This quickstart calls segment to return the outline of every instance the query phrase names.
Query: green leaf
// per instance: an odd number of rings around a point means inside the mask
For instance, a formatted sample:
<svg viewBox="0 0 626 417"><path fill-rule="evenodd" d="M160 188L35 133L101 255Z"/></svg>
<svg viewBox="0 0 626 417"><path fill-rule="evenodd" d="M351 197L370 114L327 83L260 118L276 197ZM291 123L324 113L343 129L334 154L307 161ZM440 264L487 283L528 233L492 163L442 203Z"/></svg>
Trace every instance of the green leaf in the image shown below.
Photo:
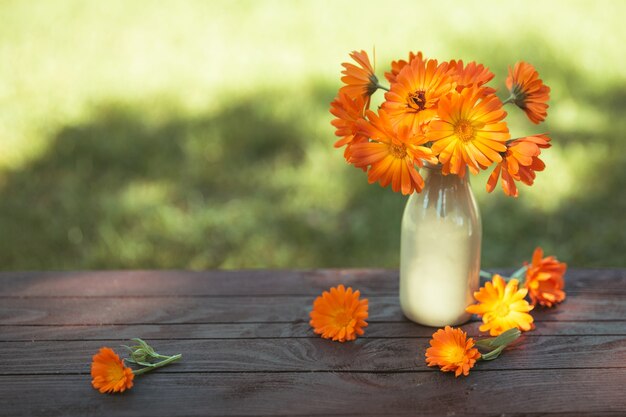
<svg viewBox="0 0 626 417"><path fill-rule="evenodd" d="M505 346L511 343L517 339L521 335L521 331L516 328L512 328L495 337L481 339L475 342L475 345L480 348L491 350L497 348L501 346Z"/></svg>
<svg viewBox="0 0 626 417"><path fill-rule="evenodd" d="M504 332L498 336L493 340L492 344L497 347L501 346L505 346L511 343L521 336L521 331L517 328L513 328Z"/></svg>
<svg viewBox="0 0 626 417"><path fill-rule="evenodd" d="M475 342L476 347L481 349L489 351L483 355L481 351L481 359L486 361L496 359L508 345L517 339L521 334L521 330L514 328L506 331L494 338L487 338L479 340Z"/></svg>

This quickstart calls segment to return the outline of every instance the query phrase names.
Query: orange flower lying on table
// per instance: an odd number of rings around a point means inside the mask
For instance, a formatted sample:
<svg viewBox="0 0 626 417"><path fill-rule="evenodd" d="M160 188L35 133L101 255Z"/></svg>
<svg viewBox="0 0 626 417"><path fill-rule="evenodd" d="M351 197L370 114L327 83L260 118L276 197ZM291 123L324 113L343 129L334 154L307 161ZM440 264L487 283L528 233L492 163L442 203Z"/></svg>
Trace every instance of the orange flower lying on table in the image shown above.
<svg viewBox="0 0 626 417"><path fill-rule="evenodd" d="M519 269L511 274L510 281L525 277L523 286L528 292L530 299L530 303L534 306L539 305L545 307L552 307L561 302L566 298L564 276L567 269L567 264L559 261L555 256L549 256L544 258L544 252L541 247L537 247L533 253L531 265L527 262ZM497 274L493 275L482 270L479 274L483 277L494 278Z"/></svg>
<svg viewBox="0 0 626 417"><path fill-rule="evenodd" d="M442 372L455 372L455 378L461 375L468 376L471 368L473 368L477 361L489 361L498 358L504 349L518 338L521 333L517 328L510 329L495 338L488 338L475 341L472 337L468 338L466 333L463 330L447 326L443 329L440 329L434 333L430 342L430 346L426 351L426 363L430 366L439 366ZM480 349L484 350L484 353L479 352Z"/></svg>
<svg viewBox="0 0 626 417"><path fill-rule="evenodd" d="M182 355L180 354L170 356L158 354L151 346L140 338L131 339L138 344L133 346L123 346L130 351L130 357L126 361L142 366L142 368L133 370L129 367L125 366L124 362L110 347L102 347L97 354L93 356L91 367L92 386L101 393L114 393L123 392L133 387L134 376L139 375L169 364L181 359Z"/></svg>
<svg viewBox="0 0 626 417"><path fill-rule="evenodd" d="M518 279L511 279L507 284L500 275L495 274L491 282L487 282L484 286L474 293L474 296L479 303L467 307L466 311L481 316L484 324L479 327L480 331L489 331L491 336L497 336L509 329L516 328L525 331L533 329L533 317L527 313L534 308L524 299L528 291L527 289L518 289Z"/></svg>
<svg viewBox="0 0 626 417"><path fill-rule="evenodd" d="M331 123L337 128L336 133L341 139L334 143L336 147L347 146L344 154L347 162L368 172L369 183L378 182L384 187L391 185L392 190L406 195L422 191L420 177L416 170L426 161L441 165L443 174L464 177L467 166L473 175L496 164L486 188L491 192L501 175L504 193L517 198L516 180L532 186L537 173L546 167L538 157L541 149L548 148L550 139L544 134L512 139L505 118L504 104L513 104L523 109L533 123L539 123L546 119L550 91L530 64L518 62L505 81L511 95L504 103L496 94L496 90L486 85L495 77L488 67L472 61L466 64L461 60L440 61L426 58L421 52L410 53L408 61L400 60L391 62L391 69L384 75L390 83L389 88L380 85L366 51L354 52L350 56L359 64L343 63L343 85L331 106L331 113L336 117ZM386 91L378 113L368 111L371 98L380 89ZM373 134L381 130L368 128L383 119L390 124L383 137ZM432 152L410 152L416 148L429 148Z"/></svg>
<svg viewBox="0 0 626 417"><path fill-rule="evenodd" d="M567 268L566 264L558 261L554 256L543 257L543 248L537 247L533 254L532 263L527 266L525 286L528 290L533 305L539 304L551 308L554 304L562 302L565 298L564 285L564 275Z"/></svg>
<svg viewBox="0 0 626 417"><path fill-rule="evenodd" d="M123 362L113 350L107 347L102 347L96 355L94 355L91 369L92 383L93 387L103 393L123 392L128 389L132 388L133 384L134 374L131 368L125 366Z"/></svg>
<svg viewBox="0 0 626 417"><path fill-rule="evenodd" d="M330 291L324 291L321 296L318 296L314 302L313 309L310 313L310 324L313 328L316 334L320 334L322 338L329 339L341 342L355 340L357 336L364 334L363 328L367 326L366 320L368 316L368 299L360 299L360 291L353 291L351 287L346 288L342 285L339 286L330 288Z"/></svg>
<svg viewBox="0 0 626 417"><path fill-rule="evenodd" d="M434 333L430 342L430 346L426 352L426 361L429 366L439 366L443 372L454 371L456 377L463 375L467 376L469 372L481 355L478 350L474 347L475 344L473 338L467 338L467 334L460 329L454 329L447 325L444 329L440 329Z"/></svg>

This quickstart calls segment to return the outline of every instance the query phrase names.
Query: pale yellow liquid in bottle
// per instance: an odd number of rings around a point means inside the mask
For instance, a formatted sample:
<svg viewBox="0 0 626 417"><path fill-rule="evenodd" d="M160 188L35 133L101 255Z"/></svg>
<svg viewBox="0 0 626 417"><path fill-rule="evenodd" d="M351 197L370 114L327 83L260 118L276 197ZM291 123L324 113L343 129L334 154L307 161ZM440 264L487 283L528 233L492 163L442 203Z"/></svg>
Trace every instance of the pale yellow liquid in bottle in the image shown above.
<svg viewBox="0 0 626 417"><path fill-rule="evenodd" d="M477 290L479 282L481 233L480 219L475 201L468 184L454 176L442 176L440 172L430 172L433 178L426 178L426 186L422 194L413 194L407 204L402 223L400 286L400 301L402 310L406 317L420 324L437 327L464 323L472 316L465 312L465 308L473 302L473 292Z"/></svg>

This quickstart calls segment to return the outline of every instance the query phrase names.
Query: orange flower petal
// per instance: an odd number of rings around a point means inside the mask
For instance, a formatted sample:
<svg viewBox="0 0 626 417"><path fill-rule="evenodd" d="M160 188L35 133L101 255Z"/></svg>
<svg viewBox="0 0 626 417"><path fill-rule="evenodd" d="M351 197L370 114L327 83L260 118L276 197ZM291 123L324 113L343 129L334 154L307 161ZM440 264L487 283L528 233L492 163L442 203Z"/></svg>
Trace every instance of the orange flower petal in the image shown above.
<svg viewBox="0 0 626 417"><path fill-rule="evenodd" d="M456 61L450 61L450 70L453 78L456 83L456 88L459 93L465 88L476 86L476 87L480 87L490 81L494 78L494 74L481 64L477 64L476 62L469 62L465 67L462 60ZM495 93L494 89L485 87L481 90L484 95L487 95Z"/></svg>

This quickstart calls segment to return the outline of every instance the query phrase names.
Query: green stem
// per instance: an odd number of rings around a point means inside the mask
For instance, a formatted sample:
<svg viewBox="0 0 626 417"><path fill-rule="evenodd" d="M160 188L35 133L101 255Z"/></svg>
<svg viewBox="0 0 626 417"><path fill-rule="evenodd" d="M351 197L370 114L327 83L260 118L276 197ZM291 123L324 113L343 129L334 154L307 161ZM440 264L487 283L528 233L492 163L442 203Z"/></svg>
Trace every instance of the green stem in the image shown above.
<svg viewBox="0 0 626 417"><path fill-rule="evenodd" d="M140 375L148 372L157 368L165 366L182 358L182 354L178 354L168 357L166 359L160 362L158 362L149 367L145 367L141 369L135 370L133 370L133 374L136 375Z"/></svg>
<svg viewBox="0 0 626 417"><path fill-rule="evenodd" d="M481 270L480 269L480 274L479 272L480 277L491 279L492 278L492 274L488 272Z"/></svg>
<svg viewBox="0 0 626 417"><path fill-rule="evenodd" d="M503 101L502 105L513 103L515 102L515 95L511 95L511 96L504 101Z"/></svg>
<svg viewBox="0 0 626 417"><path fill-rule="evenodd" d="M526 272L527 270L527 266L525 265L523 266L511 274L510 278L513 279L513 278L518 279L522 277Z"/></svg>
<svg viewBox="0 0 626 417"><path fill-rule="evenodd" d="M390 91L390 89L379 84L376 84L376 86L379 90L380 89L387 91Z"/></svg>

